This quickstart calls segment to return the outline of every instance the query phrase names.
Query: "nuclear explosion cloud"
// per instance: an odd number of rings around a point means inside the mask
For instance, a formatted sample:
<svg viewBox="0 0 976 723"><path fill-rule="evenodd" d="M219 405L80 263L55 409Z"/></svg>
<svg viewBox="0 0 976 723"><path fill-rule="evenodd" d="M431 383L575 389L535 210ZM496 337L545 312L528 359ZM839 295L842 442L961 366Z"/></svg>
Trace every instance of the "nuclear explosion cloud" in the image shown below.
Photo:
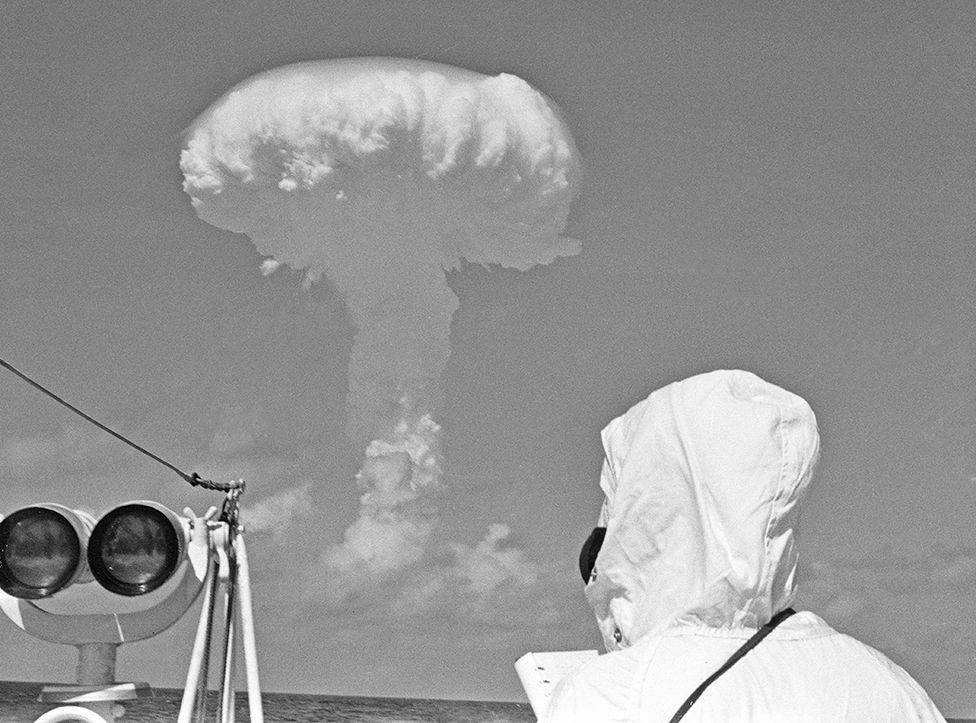
<svg viewBox="0 0 976 723"><path fill-rule="evenodd" d="M184 185L200 218L218 227L246 234L265 257L261 273L271 274L282 264L304 272L306 285L325 275L342 295L356 331L349 362L348 425L351 437L383 436L370 444L358 481L364 491L360 519L348 529L343 543L325 554L326 564L351 576L358 569L370 580L386 577L423 556L433 523L428 506L415 503L440 484L438 426L432 419L440 403L439 381L449 354L450 319L458 303L443 274L464 260L523 269L579 252L578 242L560 236L578 183L579 165L572 139L553 106L523 80L507 74L491 77L437 64L374 58L303 63L266 72L243 82L212 105L194 124L181 157Z"/></svg>

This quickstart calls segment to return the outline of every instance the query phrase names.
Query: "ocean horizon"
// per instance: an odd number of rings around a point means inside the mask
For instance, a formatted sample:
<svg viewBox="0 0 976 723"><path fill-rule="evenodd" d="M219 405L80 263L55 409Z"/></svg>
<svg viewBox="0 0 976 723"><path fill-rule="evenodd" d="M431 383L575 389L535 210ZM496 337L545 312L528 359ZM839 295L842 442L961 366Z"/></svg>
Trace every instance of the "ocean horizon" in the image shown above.
<svg viewBox="0 0 976 723"><path fill-rule="evenodd" d="M468 721L502 723L516 723L536 720L528 703L511 702L329 695L262 692L265 722L307 722L329 721L383 723L401 723L427 721L450 723ZM56 705L36 702L41 688L51 682L0 681L0 723L30 723ZM170 723L177 719L183 689L154 687L152 697L123 702L126 712L121 720L136 723ZM239 691L236 700L235 719L242 722L249 721L246 692ZM217 707L218 693L212 690L208 696L208 710L213 714Z"/></svg>
<svg viewBox="0 0 976 723"><path fill-rule="evenodd" d="M515 723L537 721L528 702L458 700L262 692L265 722L272 723L284 722L409 723L428 721L436 723L463 723L470 722ZM0 681L0 723L31 723L56 705L37 702L37 697L44 685L64 683L19 681ZM177 718L183 689L153 687L153 696L123 703L126 713L121 720L136 723L170 723ZM243 723L249 720L246 691L239 691L236 700L235 719ZM212 716L217 709L218 691L211 690L208 694L208 711ZM946 717L947 723L976 723L976 718Z"/></svg>

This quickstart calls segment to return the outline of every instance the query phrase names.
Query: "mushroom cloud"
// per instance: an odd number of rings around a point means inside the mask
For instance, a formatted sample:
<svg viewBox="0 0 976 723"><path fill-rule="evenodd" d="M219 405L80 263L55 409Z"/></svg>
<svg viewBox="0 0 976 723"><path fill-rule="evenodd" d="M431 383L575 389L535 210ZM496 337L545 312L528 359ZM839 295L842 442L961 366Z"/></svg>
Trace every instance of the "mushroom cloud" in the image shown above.
<svg viewBox="0 0 976 723"><path fill-rule="evenodd" d="M440 379L449 355L450 321L458 302L443 274L463 260L523 269L580 252L579 242L561 236L581 172L572 138L552 103L522 79L506 74L490 77L446 65L397 59L363 58L300 63L258 74L235 87L209 107L192 125L180 160L186 190L200 219L217 227L247 235L265 259L260 268L267 275L283 264L303 272L306 287L324 274L340 294L356 328L348 366L347 429L354 440L370 439L357 480L362 491L360 516L346 531L344 541L327 549L320 562L331 575L346 574L348 591L387 580L424 557L437 516L428 495L441 486L439 426L434 420L441 402ZM497 527L488 535L497 543Z"/></svg>

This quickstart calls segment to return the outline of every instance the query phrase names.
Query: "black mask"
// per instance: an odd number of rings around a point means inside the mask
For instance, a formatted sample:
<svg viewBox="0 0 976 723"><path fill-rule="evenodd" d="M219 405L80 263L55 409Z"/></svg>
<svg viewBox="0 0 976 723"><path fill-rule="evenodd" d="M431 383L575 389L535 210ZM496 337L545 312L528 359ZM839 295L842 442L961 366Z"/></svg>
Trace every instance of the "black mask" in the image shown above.
<svg viewBox="0 0 976 723"><path fill-rule="evenodd" d="M607 528L605 527L595 527L584 543L581 550L579 558L579 567L584 583L588 583L590 579L596 560L604 540Z"/></svg>

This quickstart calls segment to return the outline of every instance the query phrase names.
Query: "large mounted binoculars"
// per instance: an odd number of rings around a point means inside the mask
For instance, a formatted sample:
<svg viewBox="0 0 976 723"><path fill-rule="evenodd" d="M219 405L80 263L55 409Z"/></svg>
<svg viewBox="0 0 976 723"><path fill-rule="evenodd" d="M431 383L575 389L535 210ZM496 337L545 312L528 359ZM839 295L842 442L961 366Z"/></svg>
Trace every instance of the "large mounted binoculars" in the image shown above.
<svg viewBox="0 0 976 723"><path fill-rule="evenodd" d="M87 513L56 504L43 503L23 507L0 520L0 588L10 596L29 600L49 597L75 583L86 583L95 580L104 588L119 595L134 596L152 592L171 578L185 557L190 534L190 521L156 502L141 500L120 505L104 513L97 521Z"/></svg>

